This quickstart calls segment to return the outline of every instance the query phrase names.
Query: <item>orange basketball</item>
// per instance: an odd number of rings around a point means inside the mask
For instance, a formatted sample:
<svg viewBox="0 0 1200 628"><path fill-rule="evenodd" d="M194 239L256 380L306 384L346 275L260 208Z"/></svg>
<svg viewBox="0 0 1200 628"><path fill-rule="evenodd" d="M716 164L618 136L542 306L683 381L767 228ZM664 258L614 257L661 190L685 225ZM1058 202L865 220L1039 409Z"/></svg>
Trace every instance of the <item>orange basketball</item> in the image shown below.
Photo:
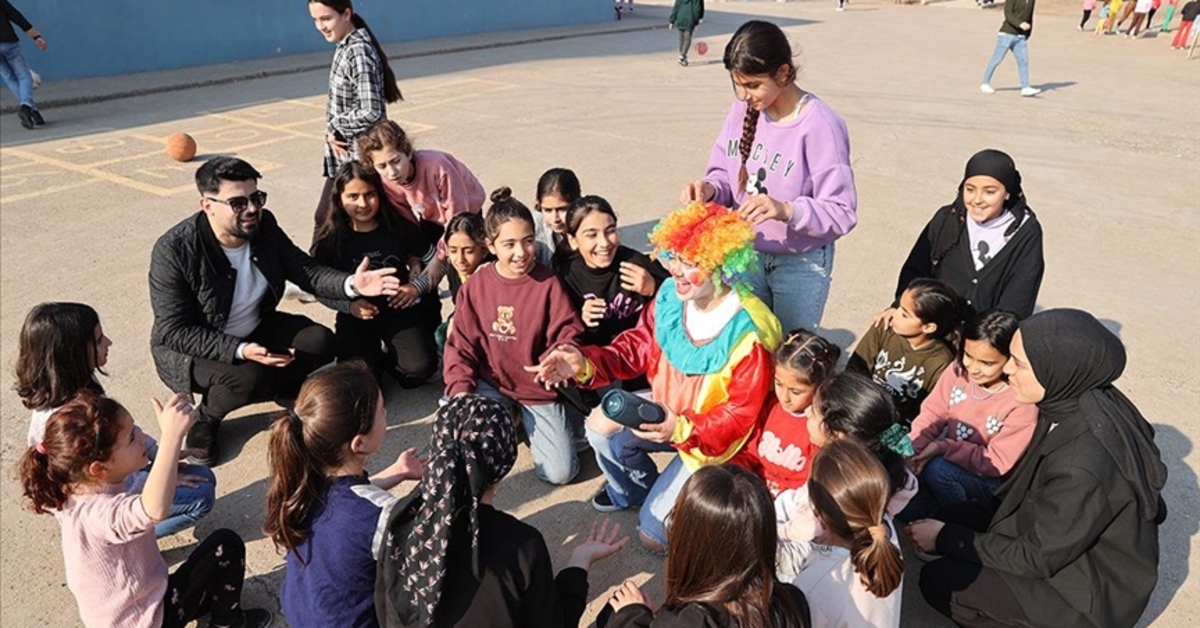
<svg viewBox="0 0 1200 628"><path fill-rule="evenodd" d="M165 141L165 146L166 154L172 159L178 162L187 162L195 157L197 150L197 146L195 140L188 134L181 132L176 132L167 137Z"/></svg>
<svg viewBox="0 0 1200 628"><path fill-rule="evenodd" d="M706 54L709 48L707 43L703 41L696 43L696 50L697 54L702 56Z"/></svg>

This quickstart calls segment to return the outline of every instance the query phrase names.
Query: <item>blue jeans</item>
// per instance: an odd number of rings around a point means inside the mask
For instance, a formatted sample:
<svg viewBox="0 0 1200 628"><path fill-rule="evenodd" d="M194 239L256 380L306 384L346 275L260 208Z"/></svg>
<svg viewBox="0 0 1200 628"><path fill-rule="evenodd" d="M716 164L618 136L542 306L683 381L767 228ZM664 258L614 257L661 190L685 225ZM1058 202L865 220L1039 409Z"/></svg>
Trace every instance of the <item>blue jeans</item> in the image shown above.
<svg viewBox="0 0 1200 628"><path fill-rule="evenodd" d="M203 476L208 480L195 487L176 487L170 516L155 526L155 534L157 538L174 534L194 525L197 521L210 512L215 502L215 490L216 478L212 470L207 467L191 464L180 467L179 474Z"/></svg>
<svg viewBox="0 0 1200 628"><path fill-rule="evenodd" d="M1027 88L1031 85L1029 81L1027 37L1023 35L1015 35L999 32L996 47L984 73L983 84L990 84L994 72L1009 50L1011 50L1017 62L1020 83L1022 88Z"/></svg>
<svg viewBox="0 0 1200 628"><path fill-rule="evenodd" d="M661 473L650 456L651 452L672 451L673 447L666 443L658 443L642 439L626 428L606 437L588 426L587 437L594 450L598 464L607 479L606 490L614 505L623 509L639 507L639 529L661 544L666 545L665 522L684 483L692 475L677 455Z"/></svg>
<svg viewBox="0 0 1200 628"><path fill-rule="evenodd" d="M829 293L834 256L834 247L832 243L805 253L789 254L760 253L760 272L750 274L749 283L753 293L771 309L779 319L784 333L799 328L814 330L820 323Z"/></svg>
<svg viewBox="0 0 1200 628"><path fill-rule="evenodd" d="M8 43L0 43L0 78L6 86L19 100L20 104L36 109L33 97L33 81L31 71L23 56L19 42L12 42Z"/></svg>
<svg viewBox="0 0 1200 628"><path fill-rule="evenodd" d="M1006 478L980 476L944 459L941 455L928 460L920 475L920 486L918 492L896 519L910 521L922 518L935 517L939 509L956 503L989 500L1003 483Z"/></svg>
<svg viewBox="0 0 1200 628"><path fill-rule="evenodd" d="M530 441L530 446L533 456L535 473L541 480L557 485L567 484L577 475L579 467L574 438L574 432L563 403L551 403L531 405L517 402L520 408L525 429ZM481 380L477 382L476 393L506 403L515 402L486 382Z"/></svg>

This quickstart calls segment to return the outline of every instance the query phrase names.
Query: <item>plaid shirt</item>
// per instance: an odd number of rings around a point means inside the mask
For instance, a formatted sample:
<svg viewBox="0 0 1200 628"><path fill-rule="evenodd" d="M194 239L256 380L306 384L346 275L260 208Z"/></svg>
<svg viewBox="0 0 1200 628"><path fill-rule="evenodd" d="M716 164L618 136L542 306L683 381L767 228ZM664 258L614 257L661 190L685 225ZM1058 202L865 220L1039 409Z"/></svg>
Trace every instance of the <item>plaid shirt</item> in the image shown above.
<svg viewBox="0 0 1200 628"><path fill-rule="evenodd" d="M338 159L327 141L324 148L324 176L331 178L335 176L338 167L345 161L357 159L355 140L373 124L386 116L386 105L384 96L382 64L367 32L362 29L356 29L337 45L330 72L326 116L326 132L336 134L350 143L350 157L345 160Z"/></svg>

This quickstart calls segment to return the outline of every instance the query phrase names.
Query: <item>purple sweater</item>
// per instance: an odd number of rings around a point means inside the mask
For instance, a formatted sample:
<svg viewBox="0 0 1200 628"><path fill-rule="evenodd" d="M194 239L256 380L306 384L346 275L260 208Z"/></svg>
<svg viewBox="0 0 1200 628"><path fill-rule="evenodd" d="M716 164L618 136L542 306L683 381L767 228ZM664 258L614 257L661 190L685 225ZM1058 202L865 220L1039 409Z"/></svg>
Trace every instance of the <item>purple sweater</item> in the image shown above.
<svg viewBox="0 0 1200 628"><path fill-rule="evenodd" d="M759 116L751 154L747 162L748 185L758 182L771 198L790 203L794 214L790 222L768 221L757 228L756 249L766 253L802 253L822 247L850 231L857 223L857 197L850 160L849 136L845 121L819 98L810 95L810 100L795 119L785 123L771 122L764 113ZM745 102L734 101L712 151L704 180L712 184L717 191L714 201L732 207L740 206L751 195L737 186L740 164L739 144L746 110Z"/></svg>

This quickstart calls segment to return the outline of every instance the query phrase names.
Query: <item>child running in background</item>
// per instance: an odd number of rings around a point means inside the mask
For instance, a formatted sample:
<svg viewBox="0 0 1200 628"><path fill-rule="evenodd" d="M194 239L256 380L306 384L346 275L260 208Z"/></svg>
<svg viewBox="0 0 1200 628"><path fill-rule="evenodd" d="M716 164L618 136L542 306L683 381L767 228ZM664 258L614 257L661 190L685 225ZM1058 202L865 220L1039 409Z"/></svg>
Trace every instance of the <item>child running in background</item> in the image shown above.
<svg viewBox="0 0 1200 628"><path fill-rule="evenodd" d="M227 529L217 530L203 540L171 575L154 538L153 527L171 516L173 497L178 480L179 452L197 414L184 393L175 393L165 405L153 400L163 442L140 494L125 491L125 480L147 464L147 442L127 410L114 400L91 392L77 397L54 412L47 423L41 443L25 451L19 463L19 474L28 507L37 514L53 513L60 526L67 585L76 599L82 623L88 628L180 628L208 613L213 628L260 628L272 622L270 611L241 608L245 548L241 537Z"/></svg>
<svg viewBox="0 0 1200 628"><path fill-rule="evenodd" d="M626 628L735 627L811 628L809 603L795 586L774 578L776 533L770 514L771 495L758 477L737 465L714 465L700 469L685 482L674 505L668 527L673 546L665 561L666 589L664 605L655 612L650 601L633 580L625 580L598 615L597 628Z"/></svg>
<svg viewBox="0 0 1200 628"><path fill-rule="evenodd" d="M555 269L569 258L571 251L566 232L566 215L572 203L582 197L579 179L573 171L565 168L553 168L543 173L537 184L536 195L537 200L534 214L538 261Z"/></svg>
<svg viewBox="0 0 1200 628"><path fill-rule="evenodd" d="M430 291L429 278L409 271L410 259L420 259L420 264L429 265L434 260L435 250L416 225L401 218L386 197L379 176L355 161L340 166L334 179L332 209L317 235L312 254L323 265L353 273L366 259L370 269L394 268L401 285L397 295L348 299L318 299L337 312L335 329L339 362L361 358L378 374L391 373L403 388L415 388L429 379L437 369L438 359L434 336L441 317L441 303Z"/></svg>
<svg viewBox="0 0 1200 628"><path fill-rule="evenodd" d="M668 19L669 27L679 31L679 56L678 63L684 67L688 66L687 56L692 42L693 32L704 16L704 0L675 0L672 10Z"/></svg>
<svg viewBox="0 0 1200 628"><path fill-rule="evenodd" d="M1090 18L1092 13L1095 8L1097 0L1083 0L1082 11L1082 17L1078 27L1079 32L1083 32L1087 23ZM1100 19L1103 20L1105 16L1101 14Z"/></svg>
<svg viewBox="0 0 1200 628"><path fill-rule="evenodd" d="M852 438L866 446L879 460L887 471L890 489L887 513L893 516L902 511L917 492L919 480L906 468L905 459L915 454L906 429L901 425L889 394L866 377L855 373L843 372L828 378L816 391L807 422L810 442L817 449L837 440ZM807 491L793 491L791 503L776 499L777 520L781 523L780 536L792 547L781 547L782 554L805 549L803 544L821 534L822 528L812 512ZM780 573L795 575L796 560L784 560L781 555Z"/></svg>
<svg viewBox="0 0 1200 628"><path fill-rule="evenodd" d="M1170 24L1175 14L1179 0L1166 0L1167 7L1166 8L1163 20L1160 25L1159 32L1170 32Z"/></svg>
<svg viewBox="0 0 1200 628"><path fill-rule="evenodd" d="M572 430L556 391L541 387L523 367L538 363L551 348L575 345L583 327L560 280L536 259L533 216L525 205L512 197L510 188L502 187L493 192L485 223L489 249L497 258L495 262L481 266L459 292L454 328L447 341L444 358L445 394L450 397L471 393L515 401L520 406L538 477L552 484L564 484L573 479L579 469Z"/></svg>
<svg viewBox="0 0 1200 628"><path fill-rule="evenodd" d="M803 329L791 331L773 354L774 370L773 394L767 398L757 426L746 446L733 461L752 470L762 477L777 503L789 503L795 500L790 494L802 488L809 475L812 457L816 450L810 439L807 414L817 388L835 373L841 353L839 348L818 335Z"/></svg>
<svg viewBox="0 0 1200 628"><path fill-rule="evenodd" d="M585 196L572 203L567 213L564 229L571 251L557 270L574 305L580 313L584 327L582 344L602 346L609 344L618 334L635 326L644 307L653 300L659 286L670 274L658 262L641 253L620 244L616 215L609 202L598 196ZM602 391L589 391L574 387L561 389L561 394L585 415L597 409ZM618 384L629 390L642 390L649 386L643 376Z"/></svg>
<svg viewBox="0 0 1200 628"><path fill-rule="evenodd" d="M904 565L894 524L885 509L890 496L887 472L872 452L851 437L829 443L816 453L807 489L814 512L824 531L814 541L794 582L811 603L812 628L898 628L900 624Z"/></svg>
<svg viewBox="0 0 1200 628"><path fill-rule="evenodd" d="M1193 0L1183 5L1180 10L1181 16L1181 22L1180 27L1172 41L1172 48L1181 50L1187 47L1190 41L1190 35L1191 31L1194 26L1194 22L1200 13L1200 0Z"/></svg>
<svg viewBox="0 0 1200 628"><path fill-rule="evenodd" d="M847 370L869 376L893 395L898 412L906 426L919 414L920 405L938 380L943 370L954 360L953 337L958 327L960 314L959 299L953 290L943 282L935 279L914 279L901 295L899 306L887 327L872 325L857 345L847 365Z"/></svg>
<svg viewBox="0 0 1200 628"><path fill-rule="evenodd" d="M275 421L271 429L268 449L270 472L264 532L288 554L281 596L282 611L292 625L378 628L374 602L376 563L389 515L398 499L387 492L402 481L420 479L424 465L411 448L401 453L395 462L370 478L365 471L365 460L380 449L387 434L385 401L370 370L361 362L341 363L314 372L302 386L294 408Z"/></svg>
<svg viewBox="0 0 1200 628"><path fill-rule="evenodd" d="M965 326L957 364L943 373L932 392L922 405L921 412L914 422L910 434L916 454L909 462L911 470L920 477L920 491L899 518L904 521L936 517L938 508L971 500L989 500L1023 454L1033 435L1038 414L1036 405L1017 403L1002 371L1010 358L1009 345L1018 327L1016 315L992 309L979 315Z"/></svg>
<svg viewBox="0 0 1200 628"><path fill-rule="evenodd" d="M457 304L458 291L471 275L484 263L495 261L495 257L488 251L484 221L481 215L476 213L463 213L453 217L447 224L443 240L446 256L444 264L450 267L445 271L452 304ZM435 334L439 355L443 352L446 339L452 328L453 312L438 328Z"/></svg>
<svg viewBox="0 0 1200 628"><path fill-rule="evenodd" d="M56 410L81 394L105 394L95 374L103 374L112 342L105 334L95 310L84 303L42 303L31 309L24 322L19 338L15 389L24 406L31 410L27 446L36 447L41 444L47 421ZM210 512L215 502L215 474L206 466L187 464L179 470L170 516L155 524L155 537L169 536L190 527ZM133 494L140 492L149 475L148 469L143 468L130 473L126 479L125 490ZM149 459L156 458L159 446L153 438L141 434L145 439Z"/></svg>

